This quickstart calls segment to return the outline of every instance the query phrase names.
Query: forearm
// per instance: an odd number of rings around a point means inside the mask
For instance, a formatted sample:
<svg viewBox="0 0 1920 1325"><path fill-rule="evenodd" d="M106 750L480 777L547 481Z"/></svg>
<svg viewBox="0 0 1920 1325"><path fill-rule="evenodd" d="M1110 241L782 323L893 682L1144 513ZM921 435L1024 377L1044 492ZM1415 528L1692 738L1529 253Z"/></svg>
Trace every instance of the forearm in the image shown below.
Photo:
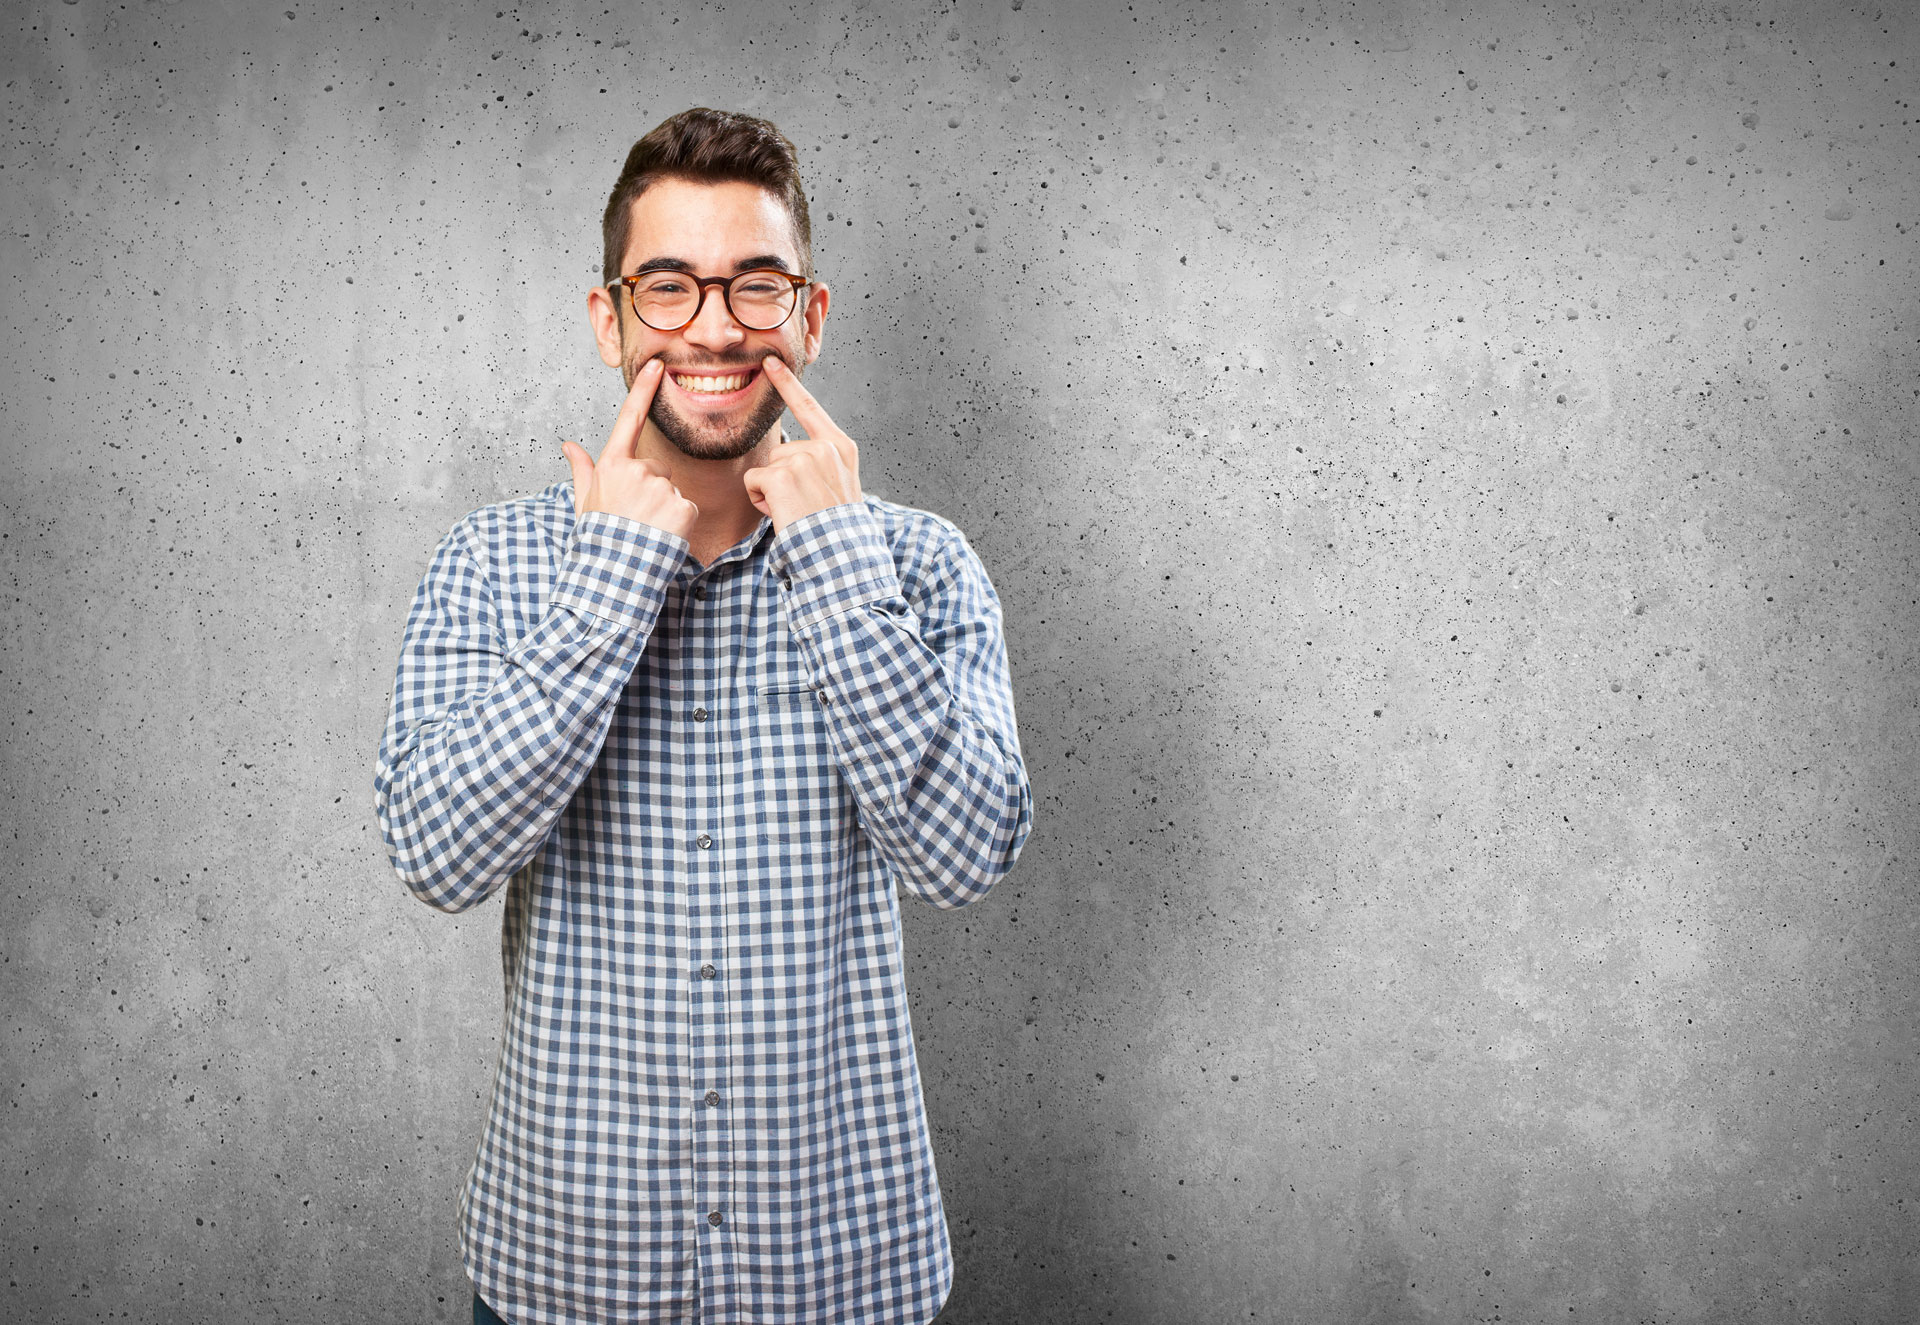
<svg viewBox="0 0 1920 1325"><path fill-rule="evenodd" d="M1001 744L1011 732L998 732L952 690L943 663L900 623L862 620L852 613L835 621L818 675L840 766L859 805L867 834L911 891L936 905L953 908L979 899L1013 866L1031 824L1030 794L1018 750Z"/></svg>
<svg viewBox="0 0 1920 1325"><path fill-rule="evenodd" d="M618 692L636 657L623 630L556 608L527 642L507 653L492 687L430 719L390 729L377 782L377 813L395 871L421 899L440 909L457 912L482 901L530 860L598 756Z"/></svg>
<svg viewBox="0 0 1920 1325"><path fill-rule="evenodd" d="M1017 738L997 602L971 554L918 607L906 602L890 555L872 522L843 511L831 532L818 527L787 553L793 628L819 689L840 768L859 806L865 832L907 889L939 906L956 907L981 898L1012 866L1031 826L1031 799Z"/></svg>
<svg viewBox="0 0 1920 1325"><path fill-rule="evenodd" d="M519 640L500 641L493 634L483 578L436 563L415 602L395 686L395 702L376 772L376 810L395 870L419 898L440 909L458 912L483 900L532 859L597 759L616 705L651 633L679 542L643 526L602 516L584 520L539 622Z"/></svg>

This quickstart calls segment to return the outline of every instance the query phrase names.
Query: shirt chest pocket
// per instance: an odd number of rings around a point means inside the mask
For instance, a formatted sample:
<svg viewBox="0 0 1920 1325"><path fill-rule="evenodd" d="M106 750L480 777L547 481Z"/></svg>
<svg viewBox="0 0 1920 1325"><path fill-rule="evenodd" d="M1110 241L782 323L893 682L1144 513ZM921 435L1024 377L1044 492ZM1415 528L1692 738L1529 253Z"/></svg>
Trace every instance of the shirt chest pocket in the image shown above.
<svg viewBox="0 0 1920 1325"><path fill-rule="evenodd" d="M757 659L758 665L747 679L746 691L759 708L776 708L818 704L817 688L800 649L782 625L776 629L776 641Z"/></svg>
<svg viewBox="0 0 1920 1325"><path fill-rule="evenodd" d="M797 642L793 640L782 625L778 630L775 641L762 653L744 688L746 698L763 728L770 725L789 737L797 723L818 724L823 722L821 694Z"/></svg>
<svg viewBox="0 0 1920 1325"><path fill-rule="evenodd" d="M806 705L818 706L818 688L804 673L790 674L784 674L769 678L755 690L754 694L761 707L774 707Z"/></svg>
<svg viewBox="0 0 1920 1325"><path fill-rule="evenodd" d="M781 859L834 859L845 849L847 789L836 761L827 708L796 646L770 649L746 690L751 738L757 752L745 791L755 823L756 836Z"/></svg>

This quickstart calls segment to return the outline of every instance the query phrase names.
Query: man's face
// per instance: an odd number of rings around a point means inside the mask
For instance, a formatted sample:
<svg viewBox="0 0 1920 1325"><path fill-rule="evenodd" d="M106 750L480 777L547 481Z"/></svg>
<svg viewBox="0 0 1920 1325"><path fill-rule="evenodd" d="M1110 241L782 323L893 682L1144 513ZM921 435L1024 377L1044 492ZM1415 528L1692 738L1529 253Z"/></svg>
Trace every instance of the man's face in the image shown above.
<svg viewBox="0 0 1920 1325"><path fill-rule="evenodd" d="M768 332L745 329L730 316L719 288L710 286L695 321L676 331L661 332L640 323L624 290L590 304L603 360L619 367L628 386L648 359L661 358L668 369L655 396L649 420L680 452L699 460L732 460L749 454L776 429L785 404L760 367L766 354L776 354L799 374L816 355L827 305L826 287L816 284L801 291L801 303L783 325ZM773 268L801 274L801 260L790 216L776 195L749 183L704 184L669 178L653 184L633 202L628 247L620 269L625 275L663 264L703 277L731 276L748 269Z"/></svg>

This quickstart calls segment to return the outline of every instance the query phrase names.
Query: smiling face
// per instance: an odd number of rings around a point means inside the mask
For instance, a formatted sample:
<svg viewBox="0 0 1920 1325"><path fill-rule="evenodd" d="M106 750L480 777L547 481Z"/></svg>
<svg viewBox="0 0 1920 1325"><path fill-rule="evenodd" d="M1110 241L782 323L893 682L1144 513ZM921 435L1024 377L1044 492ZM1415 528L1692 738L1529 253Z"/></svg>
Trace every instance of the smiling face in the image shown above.
<svg viewBox="0 0 1920 1325"><path fill-rule="evenodd" d="M603 361L620 368L628 386L648 359L661 358L669 370L657 391L649 418L651 426L684 455L699 460L737 460L775 437L784 403L759 366L767 353L779 356L799 373L817 356L829 297L825 285L815 284L801 291L801 302L784 325L767 332L745 329L729 315L719 287L710 288L695 320L677 331L661 332L640 323L624 290L590 292L590 312ZM803 274L791 217L774 193L745 182L706 184L670 177L655 183L632 202L628 247L619 269L624 275L664 267L703 277L730 277L742 271L768 268Z"/></svg>

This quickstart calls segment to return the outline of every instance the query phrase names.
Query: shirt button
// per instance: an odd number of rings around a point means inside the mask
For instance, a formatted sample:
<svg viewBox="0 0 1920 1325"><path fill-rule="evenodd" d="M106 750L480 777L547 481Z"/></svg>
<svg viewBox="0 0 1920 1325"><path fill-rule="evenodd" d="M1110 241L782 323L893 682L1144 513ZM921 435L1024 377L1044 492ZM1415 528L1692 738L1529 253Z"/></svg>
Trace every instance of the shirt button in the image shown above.
<svg viewBox="0 0 1920 1325"><path fill-rule="evenodd" d="M785 590L791 590L792 586L791 578L783 576L780 581L781 587Z"/></svg>
<svg viewBox="0 0 1920 1325"><path fill-rule="evenodd" d="M822 705L831 705L830 695L823 689L816 691L818 702Z"/></svg>
<svg viewBox="0 0 1920 1325"><path fill-rule="evenodd" d="M703 850L711 847L713 839L708 834L702 833L696 840L698 846Z"/></svg>
<svg viewBox="0 0 1920 1325"><path fill-rule="evenodd" d="M720 1100L720 1096L717 1090L710 1090L705 1093L704 1100L705 1104L710 1108L719 1106Z"/></svg>
<svg viewBox="0 0 1920 1325"><path fill-rule="evenodd" d="M692 716L695 722L704 722L709 718L708 710L703 707L696 707L693 711Z"/></svg>
<svg viewBox="0 0 1920 1325"><path fill-rule="evenodd" d="M723 1215L718 1210L708 1213L707 1220L710 1226L717 1228L723 1224Z"/></svg>
<svg viewBox="0 0 1920 1325"><path fill-rule="evenodd" d="M699 973L702 979L714 979L717 975L717 969L711 962L701 965Z"/></svg>
<svg viewBox="0 0 1920 1325"><path fill-rule="evenodd" d="M691 591L692 597L698 600L704 600L707 596L707 588L703 585L695 585Z"/></svg>

